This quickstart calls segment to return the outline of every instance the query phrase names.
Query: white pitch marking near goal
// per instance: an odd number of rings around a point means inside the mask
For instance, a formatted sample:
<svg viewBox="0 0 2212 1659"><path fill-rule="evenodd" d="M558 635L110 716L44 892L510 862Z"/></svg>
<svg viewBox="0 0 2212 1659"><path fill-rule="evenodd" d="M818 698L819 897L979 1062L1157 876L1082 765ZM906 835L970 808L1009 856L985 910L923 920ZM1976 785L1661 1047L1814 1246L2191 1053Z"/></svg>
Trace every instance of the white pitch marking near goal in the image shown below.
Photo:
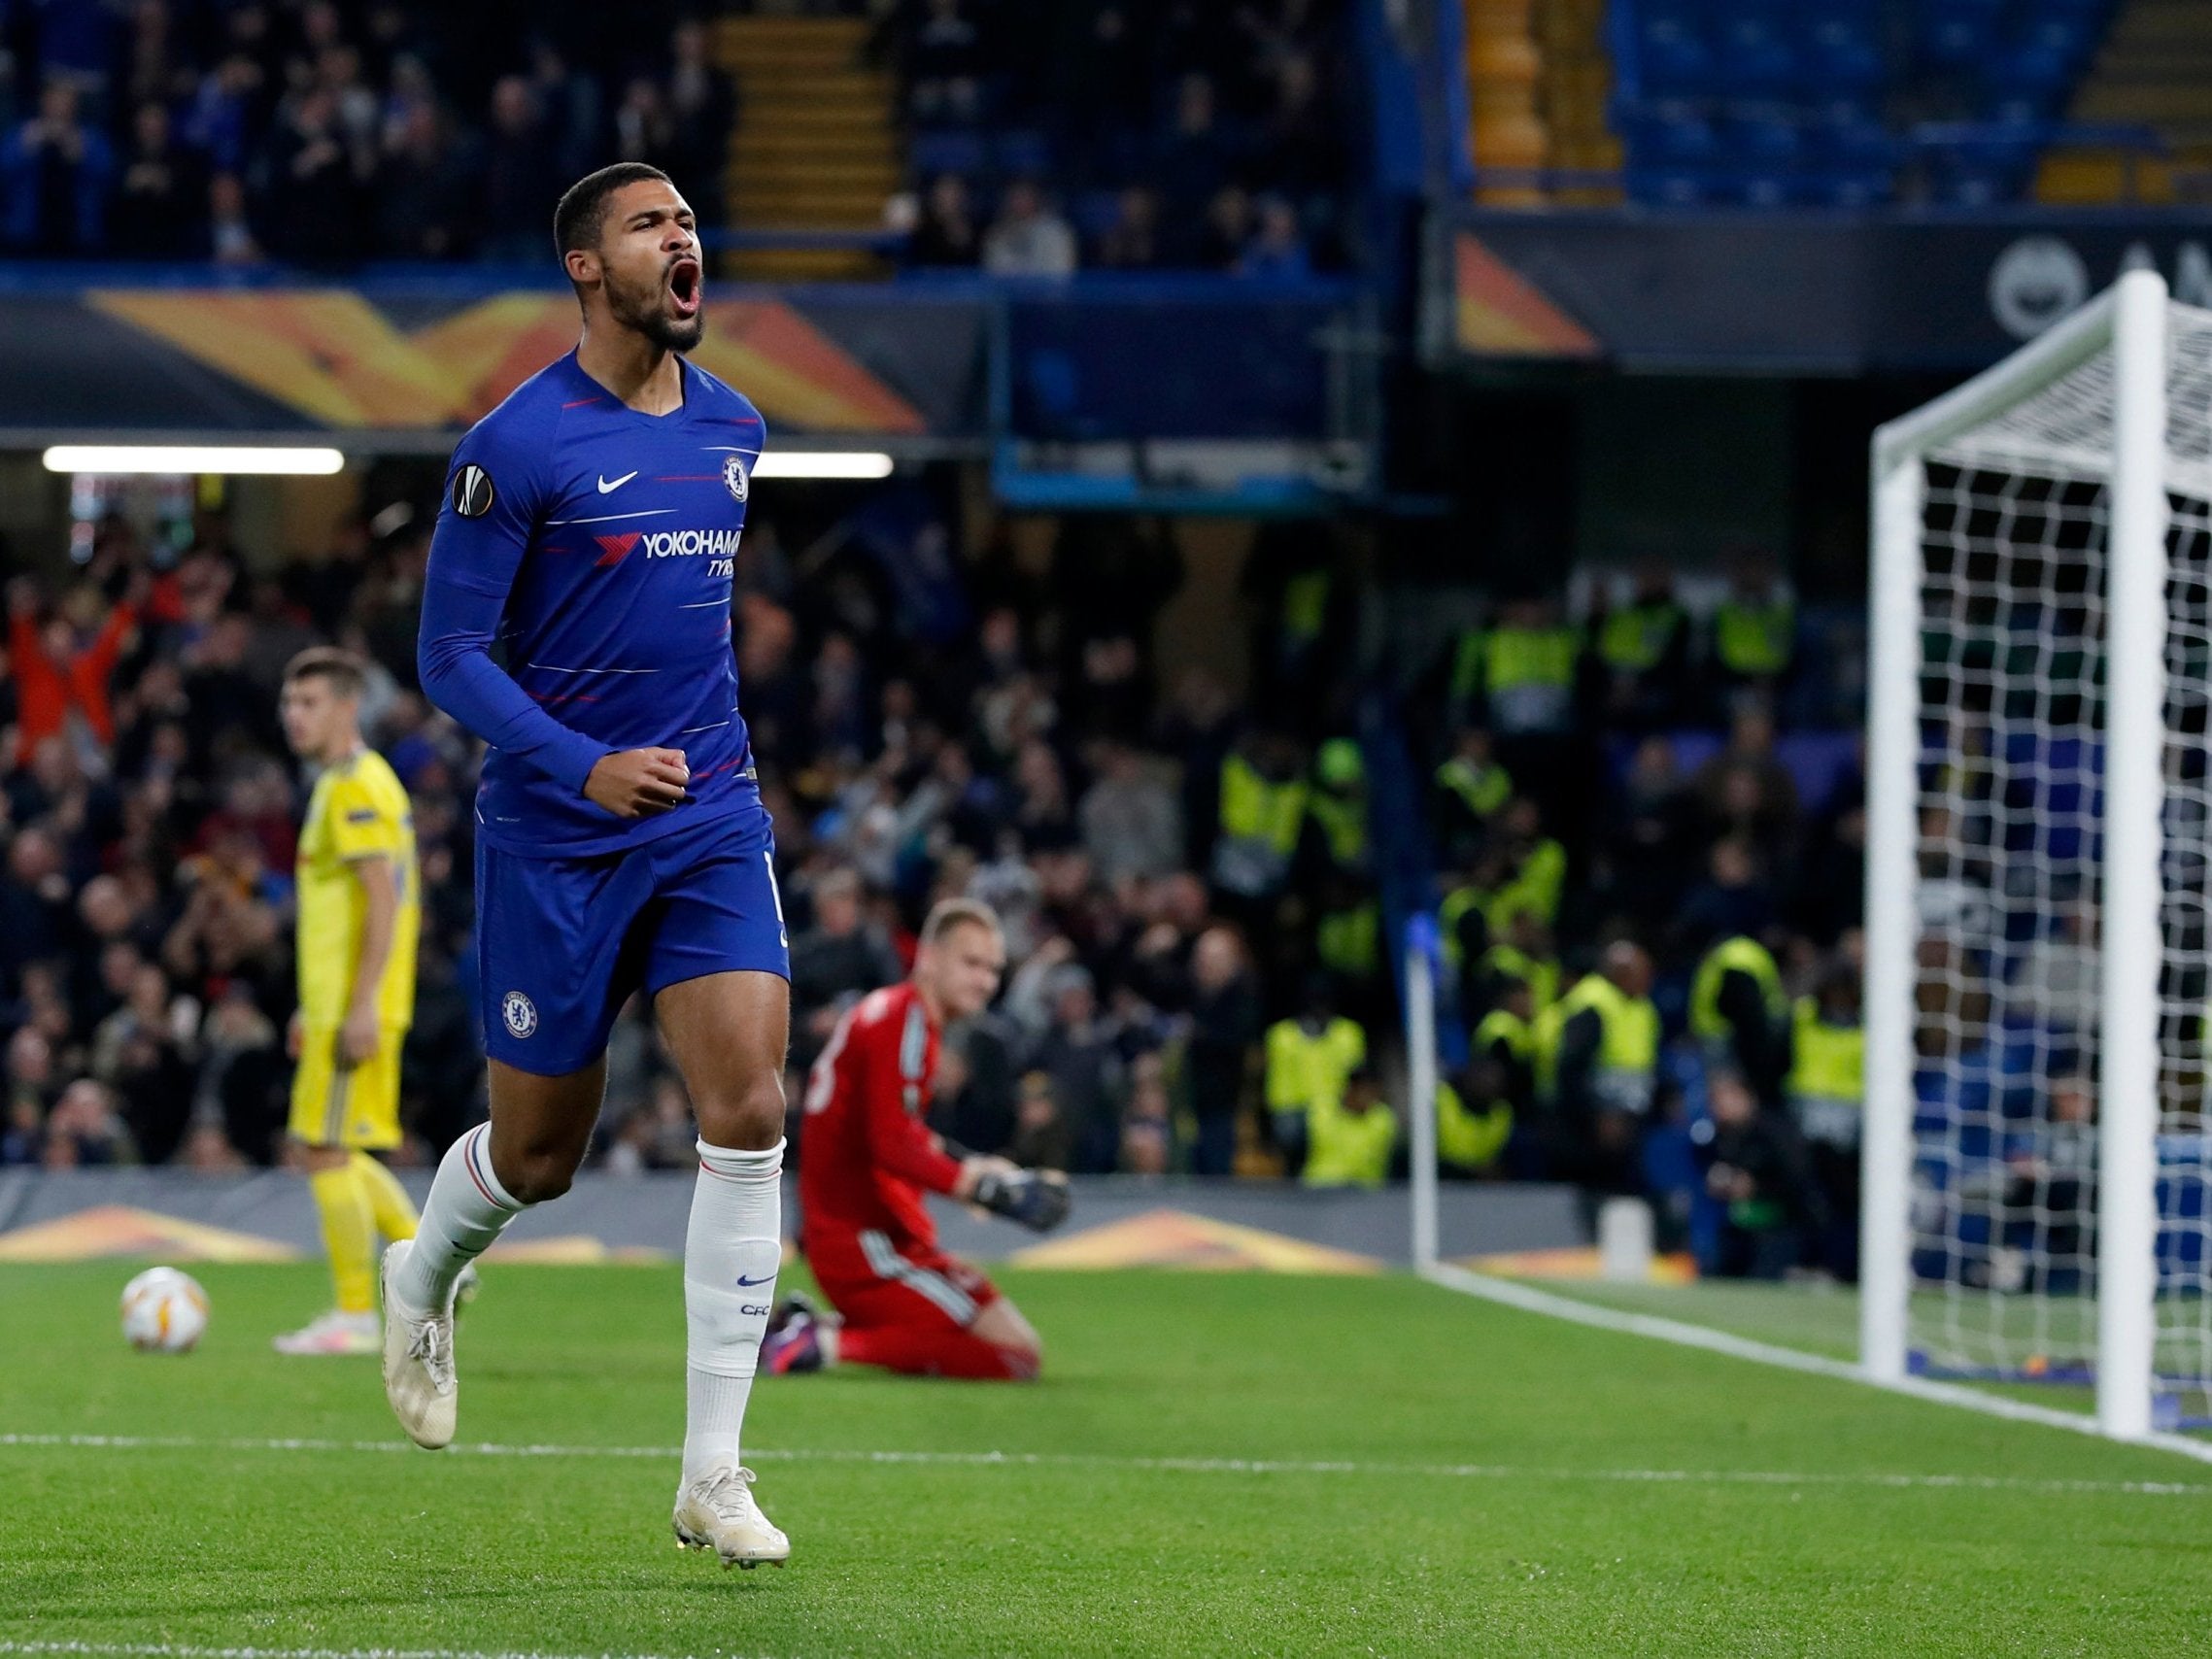
<svg viewBox="0 0 2212 1659"><path fill-rule="evenodd" d="M1254 1476L1335 1475L1577 1483L1855 1487L1898 1490L2006 1492L2041 1495L2097 1495L2212 1498L2212 1484L1904 1473L1649 1469L1582 1469L1476 1464L1425 1464L1353 1460L1289 1460L1020 1452L786 1448L749 1450L751 1461L998 1468L1086 1468L1106 1471ZM60 1447L114 1450L173 1449L261 1452L416 1453L412 1444L393 1440L0 1434L0 1447ZM676 1460L680 1446L456 1443L443 1456Z"/></svg>
<svg viewBox="0 0 2212 1659"><path fill-rule="evenodd" d="M1444 1264L1421 1275L1439 1286L1540 1315L1700 1349L1767 1366L1863 1384L1925 1402L1962 1407L1997 1417L2094 1436L2104 1434L2096 1419L1956 1384L1910 1376L1885 1378L1853 1362L1764 1343L1702 1326L1650 1315L1637 1314L1574 1300ZM2178 1435L2151 1432L2128 1442L2212 1463L2212 1443Z"/></svg>

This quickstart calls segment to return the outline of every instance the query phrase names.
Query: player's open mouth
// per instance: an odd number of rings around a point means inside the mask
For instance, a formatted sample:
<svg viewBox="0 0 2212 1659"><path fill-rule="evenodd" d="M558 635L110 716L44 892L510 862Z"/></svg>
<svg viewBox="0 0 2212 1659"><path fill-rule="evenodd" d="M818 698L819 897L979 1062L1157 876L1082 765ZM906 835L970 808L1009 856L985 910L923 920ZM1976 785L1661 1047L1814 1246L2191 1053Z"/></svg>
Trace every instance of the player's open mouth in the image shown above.
<svg viewBox="0 0 2212 1659"><path fill-rule="evenodd" d="M689 318L698 312L701 304L703 280L701 268L697 259L687 256L675 261L670 268L667 280L668 292L679 316Z"/></svg>

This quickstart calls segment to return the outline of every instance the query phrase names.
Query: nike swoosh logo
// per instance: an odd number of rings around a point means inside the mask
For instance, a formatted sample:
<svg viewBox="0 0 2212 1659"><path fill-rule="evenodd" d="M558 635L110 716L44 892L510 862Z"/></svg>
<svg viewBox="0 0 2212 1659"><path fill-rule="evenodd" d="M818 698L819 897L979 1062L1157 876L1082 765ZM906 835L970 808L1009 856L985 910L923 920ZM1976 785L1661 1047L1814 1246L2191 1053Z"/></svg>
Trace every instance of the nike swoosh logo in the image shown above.
<svg viewBox="0 0 2212 1659"><path fill-rule="evenodd" d="M740 1275L736 1282L739 1287L752 1287L772 1282L777 1275L770 1274L756 1278Z"/></svg>
<svg viewBox="0 0 2212 1659"><path fill-rule="evenodd" d="M610 482L601 475L597 480L597 490L599 493L604 494L620 488L637 476L637 471L633 470Z"/></svg>

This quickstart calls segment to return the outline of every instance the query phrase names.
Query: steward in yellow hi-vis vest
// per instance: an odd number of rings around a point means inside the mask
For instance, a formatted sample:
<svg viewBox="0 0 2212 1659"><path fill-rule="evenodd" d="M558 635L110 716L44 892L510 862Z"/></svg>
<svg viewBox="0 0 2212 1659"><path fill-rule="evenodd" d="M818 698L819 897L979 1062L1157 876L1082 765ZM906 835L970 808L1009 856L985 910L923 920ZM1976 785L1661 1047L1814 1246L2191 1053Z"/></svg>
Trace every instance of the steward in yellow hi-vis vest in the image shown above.
<svg viewBox="0 0 2212 1659"><path fill-rule="evenodd" d="M1726 1065L1739 1071L1765 1107L1780 1107L1789 1064L1791 1010L1779 967L1767 947L1751 936L1733 935L1717 941L1700 961L1692 982L1688 1010L1688 1030L1704 1050L1708 1065Z"/></svg>
<svg viewBox="0 0 2212 1659"><path fill-rule="evenodd" d="M358 724L364 670L349 653L319 648L302 654L288 668L281 706L287 738L303 761L322 767L309 800L296 862L296 952L299 1000L291 1031L295 1069L289 1130L308 1172L323 1223L336 1292L335 1308L300 1331L276 1338L280 1353L348 1354L381 1351L371 1282L378 1234L392 1240L414 1236L417 1214L391 1173L366 1151L397 1146L401 1052L413 1013L420 917L420 887L410 799L387 762L362 742Z"/></svg>
<svg viewBox="0 0 2212 1659"><path fill-rule="evenodd" d="M1650 995L1653 975L1650 956L1639 946L1623 939L1607 947L1598 971L1584 976L1537 1020L1536 1079L1545 1101L1556 1173L1582 1186L1587 1198L1641 1191L1640 1143L1657 1096L1660 1024Z"/></svg>

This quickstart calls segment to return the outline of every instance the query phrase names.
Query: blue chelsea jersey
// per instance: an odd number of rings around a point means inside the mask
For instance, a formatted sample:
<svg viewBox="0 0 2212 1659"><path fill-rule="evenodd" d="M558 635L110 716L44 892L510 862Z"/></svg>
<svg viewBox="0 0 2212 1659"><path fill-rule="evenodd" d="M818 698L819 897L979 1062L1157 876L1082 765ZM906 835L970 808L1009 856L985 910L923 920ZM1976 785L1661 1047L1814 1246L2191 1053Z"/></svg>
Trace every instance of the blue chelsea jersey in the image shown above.
<svg viewBox="0 0 2212 1659"><path fill-rule="evenodd" d="M766 427L743 395L681 358L683 405L658 418L632 410L584 372L572 352L524 384L465 436L454 455L426 577L420 660L426 693L491 745L478 802L482 835L512 851L573 855L622 848L726 812L759 807L746 728L739 714L732 630L734 562ZM682 750L692 774L687 800L668 814L625 824L581 793L592 766L604 753L646 747ZM494 635L505 672L493 660Z"/></svg>

